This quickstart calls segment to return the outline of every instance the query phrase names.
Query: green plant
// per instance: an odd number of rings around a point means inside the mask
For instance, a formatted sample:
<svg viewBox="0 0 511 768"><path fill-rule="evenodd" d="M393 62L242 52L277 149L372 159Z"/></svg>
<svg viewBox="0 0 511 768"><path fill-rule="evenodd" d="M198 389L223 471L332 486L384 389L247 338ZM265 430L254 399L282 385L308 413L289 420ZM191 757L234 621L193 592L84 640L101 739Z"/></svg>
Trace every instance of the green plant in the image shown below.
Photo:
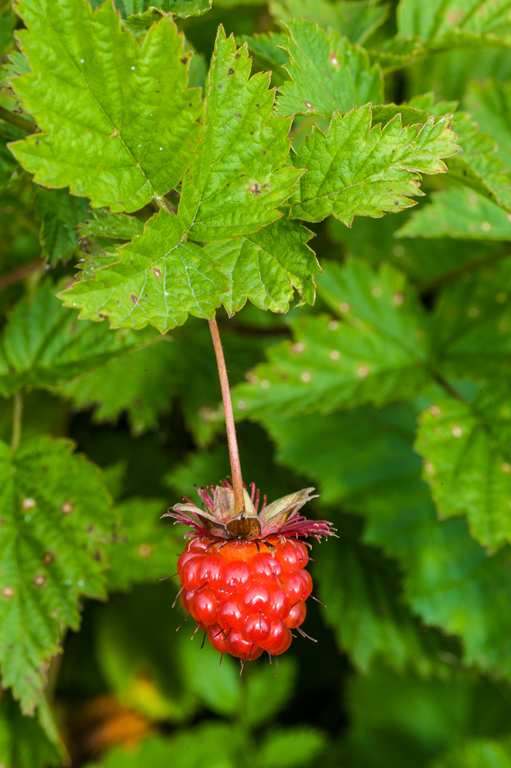
<svg viewBox="0 0 511 768"><path fill-rule="evenodd" d="M509 765L509 750L511 469L510 351L511 131L511 18L508 0L335 0L273 0L236 6L227 0L173 0L156 7L141 0L25 0L16 4L0 0L0 395L0 766L41 768L97 758L105 765L249 766L354 765L358 768ZM277 677L259 661L240 680L229 658L218 671L214 651L175 633L172 580L184 530L157 518L182 495L231 475L234 517L244 509L242 468L247 479L276 499L313 483L320 494L310 514L331 519L340 537L329 541L313 574L326 607L308 617L322 648L294 644ZM231 402L219 327L233 389ZM216 717L195 721L202 709Z"/></svg>

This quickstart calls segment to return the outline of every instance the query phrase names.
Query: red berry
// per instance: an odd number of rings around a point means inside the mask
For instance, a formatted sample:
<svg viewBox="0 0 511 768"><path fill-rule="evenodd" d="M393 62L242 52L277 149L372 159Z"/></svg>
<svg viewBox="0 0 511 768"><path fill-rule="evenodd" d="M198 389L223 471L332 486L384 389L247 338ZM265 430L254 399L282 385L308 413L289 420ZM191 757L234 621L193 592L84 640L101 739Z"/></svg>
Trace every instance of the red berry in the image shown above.
<svg viewBox="0 0 511 768"><path fill-rule="evenodd" d="M239 540L224 541L204 536L191 539L178 561L178 573L182 585L181 602L200 627L206 630L212 646L221 653L229 653L243 660L256 659L265 649L272 655L279 655L288 649L292 640L291 629L301 625L306 615L305 601L312 591L312 580L304 568L308 560L307 550L301 542L287 539L282 536L270 536L266 541L269 552L261 551L263 545Z"/></svg>

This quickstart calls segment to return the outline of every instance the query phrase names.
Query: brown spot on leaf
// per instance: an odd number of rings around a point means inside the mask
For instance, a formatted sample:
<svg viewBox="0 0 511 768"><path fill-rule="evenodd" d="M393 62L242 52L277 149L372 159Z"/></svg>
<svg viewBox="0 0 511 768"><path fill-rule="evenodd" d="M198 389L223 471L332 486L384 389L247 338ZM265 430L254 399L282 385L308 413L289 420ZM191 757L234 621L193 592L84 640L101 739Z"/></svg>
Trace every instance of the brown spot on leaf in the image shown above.
<svg viewBox="0 0 511 768"><path fill-rule="evenodd" d="M136 296L135 295L131 295L131 298L134 304L136 304L138 300Z"/></svg>
<svg viewBox="0 0 511 768"><path fill-rule="evenodd" d="M154 268L154 272L157 278L160 279L161 279L162 275L161 271L157 268Z"/></svg>
<svg viewBox="0 0 511 768"><path fill-rule="evenodd" d="M234 73L234 69L230 68L228 72L228 75L233 75Z"/></svg>
<svg viewBox="0 0 511 768"><path fill-rule="evenodd" d="M51 552L47 551L44 555L43 558L43 562L45 565L49 565L54 560L54 556Z"/></svg>
<svg viewBox="0 0 511 768"><path fill-rule="evenodd" d="M70 501L65 501L61 506L61 512L66 515L71 513L72 512L74 508L74 504Z"/></svg>
<svg viewBox="0 0 511 768"><path fill-rule="evenodd" d="M259 185L260 184L254 183L256 184L251 185L250 190L254 195L258 195L261 194L261 189Z"/></svg>
<svg viewBox="0 0 511 768"><path fill-rule="evenodd" d="M45 584L46 580L46 578L43 574L39 574L34 578L34 582L36 586L41 587Z"/></svg>

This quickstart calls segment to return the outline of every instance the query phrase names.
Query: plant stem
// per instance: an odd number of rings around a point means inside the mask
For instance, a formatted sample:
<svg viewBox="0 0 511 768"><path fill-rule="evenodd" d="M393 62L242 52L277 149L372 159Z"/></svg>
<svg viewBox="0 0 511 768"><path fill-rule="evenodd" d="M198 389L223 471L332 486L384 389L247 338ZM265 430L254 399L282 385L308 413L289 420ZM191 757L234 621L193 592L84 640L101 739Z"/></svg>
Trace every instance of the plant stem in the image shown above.
<svg viewBox="0 0 511 768"><path fill-rule="evenodd" d="M26 132L31 134L35 132L35 124L18 115L12 112L4 107L0 105L0 119L17 127L21 129Z"/></svg>
<svg viewBox="0 0 511 768"><path fill-rule="evenodd" d="M18 391L14 393L13 402L13 420L12 429L11 448L14 453L19 447L21 438L23 403L21 392Z"/></svg>
<svg viewBox="0 0 511 768"><path fill-rule="evenodd" d="M231 474L234 493L235 511L240 514L244 509L244 497L242 476L231 397L226 366L216 318L214 316L212 320L208 321L216 357L222 394L225 415L226 427L231 469Z"/></svg>

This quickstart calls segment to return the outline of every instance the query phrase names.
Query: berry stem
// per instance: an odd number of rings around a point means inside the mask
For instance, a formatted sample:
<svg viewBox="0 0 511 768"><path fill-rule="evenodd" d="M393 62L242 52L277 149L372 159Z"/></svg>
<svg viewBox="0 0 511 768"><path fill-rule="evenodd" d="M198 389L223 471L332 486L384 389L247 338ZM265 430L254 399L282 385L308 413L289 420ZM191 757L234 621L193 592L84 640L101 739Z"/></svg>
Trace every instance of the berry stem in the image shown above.
<svg viewBox="0 0 511 768"><path fill-rule="evenodd" d="M217 323L214 315L212 320L208 321L216 357L222 394L225 416L227 436L231 469L231 475L234 493L235 509L236 513L241 513L244 509L244 503L243 482L236 433L231 397L225 360Z"/></svg>

